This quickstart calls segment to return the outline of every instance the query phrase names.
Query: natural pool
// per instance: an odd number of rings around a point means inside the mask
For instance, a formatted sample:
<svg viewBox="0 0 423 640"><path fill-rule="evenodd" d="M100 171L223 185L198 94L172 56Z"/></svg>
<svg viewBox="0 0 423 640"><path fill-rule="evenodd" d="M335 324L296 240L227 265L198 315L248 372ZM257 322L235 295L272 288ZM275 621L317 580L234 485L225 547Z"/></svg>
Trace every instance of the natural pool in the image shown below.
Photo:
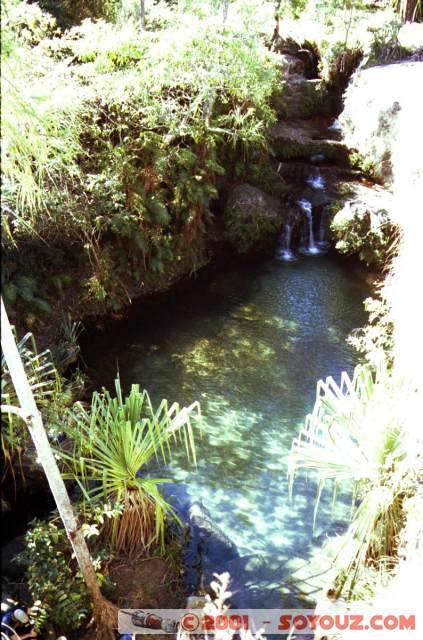
<svg viewBox="0 0 423 640"><path fill-rule="evenodd" d="M196 502L194 512L201 513L204 508L222 535L217 544L212 535L199 541L201 545L188 551L187 561L204 573L206 584L213 571L229 571L233 578L234 606L270 607L287 606L317 589L328 564L320 548L327 536L343 529L349 506L347 500L332 511L330 494L323 499L314 533L312 524L316 484L301 477L296 482L293 499L289 500L286 473L286 459L298 425L312 408L317 380L328 375L339 376L342 370L352 371L358 355L344 342L351 329L364 325L366 318L362 303L369 294L369 288L347 263L326 257L307 258L290 265L273 261L259 265L239 265L210 279L201 278L186 290L172 295L165 303L144 307L140 315L88 340L84 352L90 375L98 388L103 385L111 387L118 367L124 387L136 382L148 389L155 401L163 397L186 404L199 399L204 417L203 437L197 439L198 469L190 468L178 454L172 464L172 476L182 484L171 490L182 512Z"/></svg>

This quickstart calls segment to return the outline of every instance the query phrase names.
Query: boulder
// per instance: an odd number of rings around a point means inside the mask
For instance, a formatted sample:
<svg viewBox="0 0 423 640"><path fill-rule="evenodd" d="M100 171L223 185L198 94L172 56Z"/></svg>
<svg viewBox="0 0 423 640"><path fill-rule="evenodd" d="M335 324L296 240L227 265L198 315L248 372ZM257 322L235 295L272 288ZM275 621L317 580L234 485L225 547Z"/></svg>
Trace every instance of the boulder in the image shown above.
<svg viewBox="0 0 423 640"><path fill-rule="evenodd" d="M284 76L297 75L304 75L305 65L303 61L297 57L289 53L285 53L280 55L278 65L280 69Z"/></svg>
<svg viewBox="0 0 423 640"><path fill-rule="evenodd" d="M401 26L398 35L398 40L401 46L415 54L423 53L423 23L413 22L409 22Z"/></svg>
<svg viewBox="0 0 423 640"><path fill-rule="evenodd" d="M423 85L423 64L419 62L401 62L401 63L369 68L355 74L345 94L345 108L339 119L343 128L346 143L359 154L358 158L361 166L368 173L391 187L393 183L393 155L400 121L404 127L414 127L416 139L414 148L409 149L410 162L416 166L421 147L418 128L407 114L415 111L420 99L420 92Z"/></svg>
<svg viewBox="0 0 423 640"><path fill-rule="evenodd" d="M240 253L263 248L272 240L283 224L284 213L280 203L277 199L254 186L246 183L234 187L229 195L224 213L224 220L227 237Z"/></svg>
<svg viewBox="0 0 423 640"><path fill-rule="evenodd" d="M307 79L302 75L296 72L292 74L288 72L282 84L281 93L273 98L272 105L281 119L300 118L306 118L317 115L326 116L330 117L333 114L339 112L339 98L333 93L328 90L323 80L319 79ZM291 69L296 68L292 66Z"/></svg>
<svg viewBox="0 0 423 640"><path fill-rule="evenodd" d="M331 229L336 241L336 249L342 253L355 253L368 265L383 266L392 244L396 228L392 215L394 199L391 193L382 187L374 185L370 186L362 183L353 183L348 185L343 185L344 190L348 192L338 201L337 210L332 220Z"/></svg>

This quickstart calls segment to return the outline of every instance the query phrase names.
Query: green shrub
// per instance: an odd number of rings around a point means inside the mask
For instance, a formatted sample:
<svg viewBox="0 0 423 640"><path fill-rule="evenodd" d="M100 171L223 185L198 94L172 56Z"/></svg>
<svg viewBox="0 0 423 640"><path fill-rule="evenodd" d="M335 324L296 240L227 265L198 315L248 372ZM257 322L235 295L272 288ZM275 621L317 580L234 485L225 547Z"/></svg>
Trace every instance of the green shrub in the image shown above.
<svg viewBox="0 0 423 640"><path fill-rule="evenodd" d="M7 23L7 27L17 34L22 41L29 45L33 45L37 44L46 37L50 37L56 32L56 22L53 16L43 11L37 3L17 2L6 0L2 5L2 18L4 17Z"/></svg>
<svg viewBox="0 0 423 640"><path fill-rule="evenodd" d="M401 26L401 21L399 15L390 16L378 24L369 27L369 31L371 35L371 39L367 51L367 65L378 64L386 64L405 57L407 53L406 49L401 46L398 37Z"/></svg>
<svg viewBox="0 0 423 640"><path fill-rule="evenodd" d="M218 197L216 183L224 173L223 164L228 147L244 159L266 146L266 129L276 117L269 105L272 92L278 84L277 57L266 48L257 33L216 25L215 17L196 18L195 28L181 15L173 25L161 31L144 33L141 38L136 24L115 25L86 21L59 37L45 38L31 50L10 24L7 31L13 35L13 72L20 95L15 95L17 107L9 97L4 137L10 150L4 165L8 206L3 220L5 241L13 264L18 248L29 245L39 259L39 237L64 251L66 271L78 274L81 303L85 313L116 312L131 300L133 293L159 286L205 262L205 238L212 219L211 202ZM33 300L44 299L46 277L43 271L34 283ZM64 296L65 287L53 285L45 302ZM33 98L33 91L42 85L44 98L40 103ZM21 265L19 273L29 278L31 269ZM14 295L13 278L8 284L9 297ZM57 265L50 265L56 283ZM28 128L28 140L18 133ZM31 60L31 65L23 64L22 55Z"/></svg>
<svg viewBox="0 0 423 640"><path fill-rule="evenodd" d="M36 629L40 629L47 620L53 623L58 631L77 630L89 618L92 609L90 600L67 537L59 516L46 521L34 520L25 537L25 549L16 557L16 561L25 567L29 590L36 605L32 610ZM101 585L106 586L105 568L109 556L107 550L99 548L95 543L106 520L116 516L116 511L106 508L90 511L80 511L80 518L83 522L82 531L91 547L93 564Z"/></svg>
<svg viewBox="0 0 423 640"><path fill-rule="evenodd" d="M363 328L354 330L347 341L372 364L377 364L383 358L385 358L389 367L392 367L393 341L393 324L389 307L383 297L373 297L365 300L364 305L365 309L368 314L368 324Z"/></svg>

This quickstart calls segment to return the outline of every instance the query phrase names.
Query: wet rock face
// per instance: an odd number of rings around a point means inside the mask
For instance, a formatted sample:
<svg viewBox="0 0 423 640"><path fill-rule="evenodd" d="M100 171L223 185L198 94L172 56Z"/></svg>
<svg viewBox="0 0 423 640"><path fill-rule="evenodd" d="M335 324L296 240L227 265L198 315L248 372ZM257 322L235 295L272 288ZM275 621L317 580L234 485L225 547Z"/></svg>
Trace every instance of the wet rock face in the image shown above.
<svg viewBox="0 0 423 640"><path fill-rule="evenodd" d="M277 164L279 174L282 179L292 184L306 184L311 172L310 162L307 163L299 161L282 161ZM347 167L337 166L317 165L322 176L326 184L331 185L333 182L341 180L351 180L358 179L361 174L356 170ZM323 157L323 162L326 160Z"/></svg>
<svg viewBox="0 0 423 640"><path fill-rule="evenodd" d="M301 120L280 121L270 130L270 138L273 150L277 158L284 161L291 160L305 160L310 161L311 157L320 155L324 156L325 160L343 166L349 166L349 151L345 144L332 138L334 137L328 129L329 120L321 118L311 118L313 119Z"/></svg>
<svg viewBox="0 0 423 640"><path fill-rule="evenodd" d="M374 67L356 73L345 94L345 108L340 118L347 144L358 151L364 168L389 187L393 185L392 153L397 134L398 123L401 112L408 108L408 104L421 102L421 88L423 84L423 64L419 62L403 62L401 63Z"/></svg>
<svg viewBox="0 0 423 640"><path fill-rule="evenodd" d="M305 70L305 65L303 61L294 55L288 53L280 55L280 60L279 64L281 72L285 76L304 76Z"/></svg>

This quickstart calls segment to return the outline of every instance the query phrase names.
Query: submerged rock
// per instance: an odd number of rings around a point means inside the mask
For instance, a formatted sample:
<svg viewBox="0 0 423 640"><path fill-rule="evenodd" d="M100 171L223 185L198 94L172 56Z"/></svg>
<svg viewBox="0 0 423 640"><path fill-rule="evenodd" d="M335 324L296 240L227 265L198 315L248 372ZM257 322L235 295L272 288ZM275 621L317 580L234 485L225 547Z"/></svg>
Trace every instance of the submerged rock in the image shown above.
<svg viewBox="0 0 423 640"><path fill-rule="evenodd" d="M195 591L209 584L215 572L221 572L225 570L228 562L239 557L237 547L225 534L213 520L208 510L200 503L195 503L190 506L186 515L189 533L182 556L184 568L184 583L188 589Z"/></svg>
<svg viewBox="0 0 423 640"><path fill-rule="evenodd" d="M214 561L219 564L239 556L236 545L229 539L212 519L211 515L205 507L198 503L194 503L189 510L189 522L192 534L192 538L195 543L200 546L200 554L202 558L202 565L206 556L212 565Z"/></svg>

